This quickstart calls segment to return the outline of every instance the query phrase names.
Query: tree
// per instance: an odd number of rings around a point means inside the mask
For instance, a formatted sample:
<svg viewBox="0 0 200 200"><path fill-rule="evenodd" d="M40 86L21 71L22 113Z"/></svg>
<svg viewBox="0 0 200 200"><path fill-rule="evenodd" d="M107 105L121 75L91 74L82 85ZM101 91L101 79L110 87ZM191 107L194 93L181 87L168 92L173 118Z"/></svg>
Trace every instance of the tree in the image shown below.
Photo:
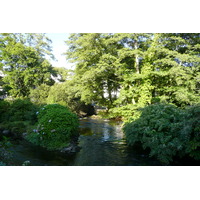
<svg viewBox="0 0 200 200"><path fill-rule="evenodd" d="M199 90L200 86L200 68L199 45L200 39L199 34L185 34L168 33L162 34L125 33L107 34L94 33L90 34L72 34L67 42L69 49L67 53L67 59L76 64L74 80L76 79L82 101L89 102L95 102L106 107L117 116L122 115L131 116L137 108L146 106L156 102L169 102L181 107L198 103L200 100Z"/></svg>
<svg viewBox="0 0 200 200"><path fill-rule="evenodd" d="M66 80L70 80L72 78L73 74L73 70L67 69L63 67L54 67L53 69L55 72L55 74L52 74L57 81L60 82L65 82Z"/></svg>
<svg viewBox="0 0 200 200"><path fill-rule="evenodd" d="M200 62L199 51L197 51L198 44L200 41L198 34L157 34L154 38L154 45L148 50L146 55L152 55L152 58L150 58L153 71L151 73L152 84L154 87L153 96L161 99L175 104L181 106L189 105L198 103L200 101L199 94L199 80L198 80L200 68Z"/></svg>
<svg viewBox="0 0 200 200"><path fill-rule="evenodd" d="M66 42L69 46L69 51L65 54L67 55L67 59L76 64L75 73L74 79L76 79L78 83L81 95L81 100L87 103L96 102L101 105L105 105L109 108L116 97L113 93L117 91L119 87L119 83L117 79L116 68L117 62L115 55L117 53L115 50L116 45L114 45L107 43L108 39L113 37L112 34L104 34L92 33L90 34L71 34L68 41Z"/></svg>
<svg viewBox="0 0 200 200"><path fill-rule="evenodd" d="M85 115L90 114L91 110L90 112L90 110L85 107L87 107L83 101L81 101L80 92L77 86L76 82L73 81L75 80L68 80L62 83L57 83L52 86L51 87L49 92L48 97L46 101L49 104L53 104L57 103L59 104L67 107L72 111L79 115L82 115L84 110ZM95 114L93 113L91 113L91 114Z"/></svg>
<svg viewBox="0 0 200 200"><path fill-rule="evenodd" d="M49 94L50 86L45 84L41 84L41 85L35 88L36 89L32 89L31 88L29 97L31 101L32 102L36 104L40 104L39 105L45 104L47 103L47 99Z"/></svg>
<svg viewBox="0 0 200 200"><path fill-rule="evenodd" d="M37 51L40 56L44 58L47 56L52 59L55 59L54 55L52 53L52 49L51 45L52 41L44 34L46 33L4 33L0 34L0 44L5 46L6 45L8 41L14 41L18 43L20 43L26 46L32 47Z"/></svg>
<svg viewBox="0 0 200 200"><path fill-rule="evenodd" d="M51 65L46 59L42 57L37 50L32 47L26 45L17 41L17 39L13 39L13 37L4 35L1 39L1 43L3 47L0 49L0 53L1 69L5 75L3 79L5 86L10 87L9 93L14 97L26 97L30 94L30 90L44 83L50 85L54 83L53 79L51 78L51 74L53 70Z"/></svg>
<svg viewBox="0 0 200 200"><path fill-rule="evenodd" d="M160 101L172 103L178 106L184 106L198 103L200 101L199 94L199 45L198 46L199 40L198 34L151 34L148 36L142 36L140 48L139 64L133 66L140 66L134 69L134 68L129 67L134 65L134 58L127 59L129 54L131 50L127 50L127 44L124 49L120 50L121 54L125 59L120 62L124 62L122 70L123 74L122 78L120 94L119 98L115 102L117 107L112 110L116 115L122 114L130 117L138 107L142 107Z"/></svg>

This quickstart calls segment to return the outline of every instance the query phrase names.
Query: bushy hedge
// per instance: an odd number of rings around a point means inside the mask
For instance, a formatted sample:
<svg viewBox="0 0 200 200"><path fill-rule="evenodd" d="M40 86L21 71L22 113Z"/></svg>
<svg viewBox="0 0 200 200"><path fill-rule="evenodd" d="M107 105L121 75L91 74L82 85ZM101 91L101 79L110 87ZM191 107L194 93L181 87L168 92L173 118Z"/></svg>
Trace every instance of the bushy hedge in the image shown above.
<svg viewBox="0 0 200 200"><path fill-rule="evenodd" d="M187 135L188 141L187 139L186 153L187 153L192 157L197 160L200 160L200 105L196 105L198 106L192 106L186 110L185 114L185 118L184 125L183 124L184 129L182 129L182 135Z"/></svg>
<svg viewBox="0 0 200 200"><path fill-rule="evenodd" d="M199 149L200 145L199 132L200 111L200 107L198 106L193 107L186 110L179 109L173 105L167 104L154 104L141 109L141 114L139 118L131 122L125 124L123 128L124 132L125 132L128 144L132 146L138 142L140 142L145 150L146 148L150 150L150 156L156 156L158 160L166 164L173 160L173 156L183 156L187 154L191 156L196 159L199 159L200 154Z"/></svg>
<svg viewBox="0 0 200 200"><path fill-rule="evenodd" d="M57 150L61 149L69 144L71 139L76 136L78 135L78 119L76 115L68 110L66 107L56 104L50 104L45 106L44 106L39 110L38 115L38 125L36 129L32 132L27 135L27 139L31 142L37 145L39 145L46 148L50 150Z"/></svg>
<svg viewBox="0 0 200 200"><path fill-rule="evenodd" d="M0 102L0 113L1 111L0 120L0 129L3 130L8 130L12 133L13 133L17 136L21 137L21 133L26 132L26 129L30 126L36 123L37 119L36 110L37 112L38 107L36 106L27 99L16 99L12 101L8 101L2 100Z"/></svg>
<svg viewBox="0 0 200 200"><path fill-rule="evenodd" d="M37 108L29 99L17 99L12 102L10 108L8 112L9 116L9 120L12 121L29 121L33 123L34 124L36 122L37 118L36 114Z"/></svg>
<svg viewBox="0 0 200 200"><path fill-rule="evenodd" d="M2 121L6 121L8 118L8 114L7 113L10 107L10 106L9 102L2 100L0 100L0 124Z"/></svg>

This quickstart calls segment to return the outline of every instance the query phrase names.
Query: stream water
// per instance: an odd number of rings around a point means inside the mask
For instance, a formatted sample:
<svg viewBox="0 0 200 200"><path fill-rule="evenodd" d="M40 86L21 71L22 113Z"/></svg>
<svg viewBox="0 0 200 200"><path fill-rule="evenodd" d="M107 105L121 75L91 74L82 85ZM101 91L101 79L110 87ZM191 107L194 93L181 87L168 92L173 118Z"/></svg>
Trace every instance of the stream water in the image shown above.
<svg viewBox="0 0 200 200"><path fill-rule="evenodd" d="M10 149L12 154L11 163L16 166L22 165L24 161L30 161L32 166L146 166L144 165L152 166L156 166L161 165L157 161L150 158L146 155L136 152L128 147L125 141L123 133L119 122L101 120L89 119L81 119L80 122L80 129L79 127L80 135L78 144L81 148L79 152L71 155L67 155L63 153L54 152L48 151L42 148L33 145L25 141L15 141Z"/></svg>

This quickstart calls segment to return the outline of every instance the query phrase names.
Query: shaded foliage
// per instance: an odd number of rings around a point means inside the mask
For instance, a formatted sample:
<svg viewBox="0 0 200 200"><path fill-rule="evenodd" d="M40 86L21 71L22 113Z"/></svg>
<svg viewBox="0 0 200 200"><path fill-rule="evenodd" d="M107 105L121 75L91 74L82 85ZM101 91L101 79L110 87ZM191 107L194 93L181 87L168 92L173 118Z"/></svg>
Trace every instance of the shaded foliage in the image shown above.
<svg viewBox="0 0 200 200"><path fill-rule="evenodd" d="M184 126L183 130L182 128L182 132L183 136L185 133L188 137L188 144L186 148L186 152L190 154L189 155L195 159L200 160L200 105L196 105L196 106L189 107L186 111Z"/></svg>
<svg viewBox="0 0 200 200"><path fill-rule="evenodd" d="M22 133L28 132L27 131L30 127L36 123L37 119L36 112L38 108L38 107L29 101L29 99L15 99L17 100L9 101L0 101L0 109L2 112L0 118L0 129L1 131L5 130L10 134L18 138L22 138Z"/></svg>
<svg viewBox="0 0 200 200"><path fill-rule="evenodd" d="M150 151L150 156L154 156L163 163L167 164L172 161L174 156L183 156L188 154L198 160L200 155L199 146L200 146L199 139L199 111L200 107L198 106L193 107L186 110L181 109L169 104L155 104L146 107L140 110L140 115L138 118L131 122L126 123L123 128L124 132L125 132L128 144L132 146L138 142L140 142L145 150L147 147Z"/></svg>

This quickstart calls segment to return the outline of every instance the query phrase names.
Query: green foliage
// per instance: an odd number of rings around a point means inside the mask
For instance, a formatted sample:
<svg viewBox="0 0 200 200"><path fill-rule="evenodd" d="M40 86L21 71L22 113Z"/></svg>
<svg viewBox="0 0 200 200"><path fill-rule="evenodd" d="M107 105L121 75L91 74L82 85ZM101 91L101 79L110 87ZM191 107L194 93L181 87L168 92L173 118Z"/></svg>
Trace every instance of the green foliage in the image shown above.
<svg viewBox="0 0 200 200"><path fill-rule="evenodd" d="M24 121L13 121L8 123L8 128L6 129L8 129L12 132L10 133L14 133L16 136L21 137L21 134L26 132L27 128L27 126L31 125L29 124L28 124Z"/></svg>
<svg viewBox="0 0 200 200"><path fill-rule="evenodd" d="M37 118L36 114L37 108L33 103L31 103L29 99L17 99L13 101L12 100L10 107L9 112L8 110L9 117L9 121L13 122L16 121L30 121L33 125L36 122Z"/></svg>
<svg viewBox="0 0 200 200"><path fill-rule="evenodd" d="M132 121L136 119L140 116L140 107L137 106L139 105L133 104L129 104L127 105L115 107L109 110L109 118L118 118L119 116L123 116L122 120L125 121Z"/></svg>
<svg viewBox="0 0 200 200"><path fill-rule="evenodd" d="M51 58L51 59L55 59L54 55L52 53L52 49L51 45L52 41L44 34L46 33L4 33L0 34L0 40L3 47L9 40L9 42L14 41L33 48L37 51L40 56L43 57L47 56Z"/></svg>
<svg viewBox="0 0 200 200"><path fill-rule="evenodd" d="M22 133L25 133L29 127L36 123L37 121L37 117L36 112L38 108L37 106L32 103L27 99L15 99L17 100L9 101L0 101L0 109L2 112L1 116L0 117L1 121L0 122L0 126L1 130L9 130L9 132L13 134L17 137L22 137Z"/></svg>
<svg viewBox="0 0 200 200"><path fill-rule="evenodd" d="M183 112L179 109L172 105L160 104L155 104L149 106L142 109L142 113L140 117L131 123L125 124L124 129L127 138L128 144L133 145L137 142L141 142L144 148L150 148L150 156L155 156L162 162L167 163L172 160L173 156L175 156L178 152L183 150L182 142L179 137L180 130L182 129Z"/></svg>
<svg viewBox="0 0 200 200"><path fill-rule="evenodd" d="M196 159L200 159L200 153L199 146L200 148L199 125L200 107L198 106L192 107L185 110L178 108L173 105L167 104L154 104L141 109L141 116L137 119L124 125L123 129L126 135L127 141L129 145L133 146L140 141L144 149L150 149L150 156L154 156L163 163L167 164L172 161L174 156L181 156L188 155Z"/></svg>
<svg viewBox="0 0 200 200"><path fill-rule="evenodd" d="M54 104L56 103L64 106L68 106L68 103L70 103L70 99L68 99L72 97L66 93L67 87L64 86L64 83L58 83L56 84L55 84L50 88L47 100L48 105L49 104Z"/></svg>
<svg viewBox="0 0 200 200"><path fill-rule="evenodd" d="M12 145L10 141L8 140L10 139L4 136L3 137L3 138L0 142L1 149L2 148L7 148L11 146Z"/></svg>
<svg viewBox="0 0 200 200"><path fill-rule="evenodd" d="M106 106L110 113L110 115L127 118L133 114L135 108L143 107L151 104L157 102L173 103L179 107L185 107L189 105L194 105L200 102L200 86L199 82L200 72L199 46L200 36L198 33L194 34L178 34L174 33L166 34L162 33L156 34L130 33L122 33L108 34L92 33L80 34L71 34L67 42L69 49L66 54L68 60L76 64L75 73L73 80L77 82L77 87L81 101L88 103L94 102L100 105Z"/></svg>
<svg viewBox="0 0 200 200"><path fill-rule="evenodd" d="M182 135L187 135L187 138L188 144L186 148L186 152L189 153L190 156L197 160L200 160L200 105L196 105L191 107L186 110L185 120L184 129L182 129Z"/></svg>
<svg viewBox="0 0 200 200"><path fill-rule="evenodd" d="M83 115L81 114L88 115L94 114L94 111L91 105L87 105L85 102L81 101L80 93L77 87L76 82L76 81L69 80L63 83L58 83L51 86L47 100L48 105L49 104L53 104L56 103L67 107L78 115Z"/></svg>
<svg viewBox="0 0 200 200"><path fill-rule="evenodd" d="M33 101L33 103L38 105L42 105L47 103L47 99L49 94L50 86L45 84L41 84L41 85L34 89L32 89L31 88L29 97L31 101L32 103Z"/></svg>
<svg viewBox="0 0 200 200"><path fill-rule="evenodd" d="M51 73L53 73L53 69L50 63L42 56L42 52L36 46L32 45L27 45L27 42L22 39L19 39L18 36L11 34L6 34L8 35L3 34L3 37L0 37L0 42L2 42L2 46L0 49L0 57L1 69L6 76L3 77L4 87L9 88L9 94L13 97L28 97L30 90L38 86L43 83L45 84L52 85L54 82L51 77Z"/></svg>
<svg viewBox="0 0 200 200"><path fill-rule="evenodd" d="M85 102L87 104L94 102L96 102L100 105L105 105L110 108L112 106L112 102L116 99L116 96L112 93L117 91L119 87L119 82L117 74L117 68L119 64L118 60L116 58L117 52L116 50L117 46L117 42L112 43L112 42L108 40L113 38L112 34L87 33L85 34L71 34L67 43L69 46L69 50L66 54L68 59L72 62L76 63L75 75L73 79L76 83L76 85L79 91L81 101ZM108 95L105 95L105 90Z"/></svg>
<svg viewBox="0 0 200 200"><path fill-rule="evenodd" d="M77 136L78 120L77 116L69 111L66 107L56 104L51 104L44 106L39 110L38 115L38 124L37 129L27 135L27 140L37 145L39 145L46 148L50 150L57 150L67 146L70 142L72 138Z"/></svg>
<svg viewBox="0 0 200 200"><path fill-rule="evenodd" d="M5 121L8 119L8 113L7 113L10 107L10 106L9 102L2 100L0 100L0 114L1 112L0 118L0 122Z"/></svg>
<svg viewBox="0 0 200 200"><path fill-rule="evenodd" d="M73 75L73 70L70 70L63 67L54 67L55 74L52 75L60 82L65 82L67 80L71 79L72 73Z"/></svg>

